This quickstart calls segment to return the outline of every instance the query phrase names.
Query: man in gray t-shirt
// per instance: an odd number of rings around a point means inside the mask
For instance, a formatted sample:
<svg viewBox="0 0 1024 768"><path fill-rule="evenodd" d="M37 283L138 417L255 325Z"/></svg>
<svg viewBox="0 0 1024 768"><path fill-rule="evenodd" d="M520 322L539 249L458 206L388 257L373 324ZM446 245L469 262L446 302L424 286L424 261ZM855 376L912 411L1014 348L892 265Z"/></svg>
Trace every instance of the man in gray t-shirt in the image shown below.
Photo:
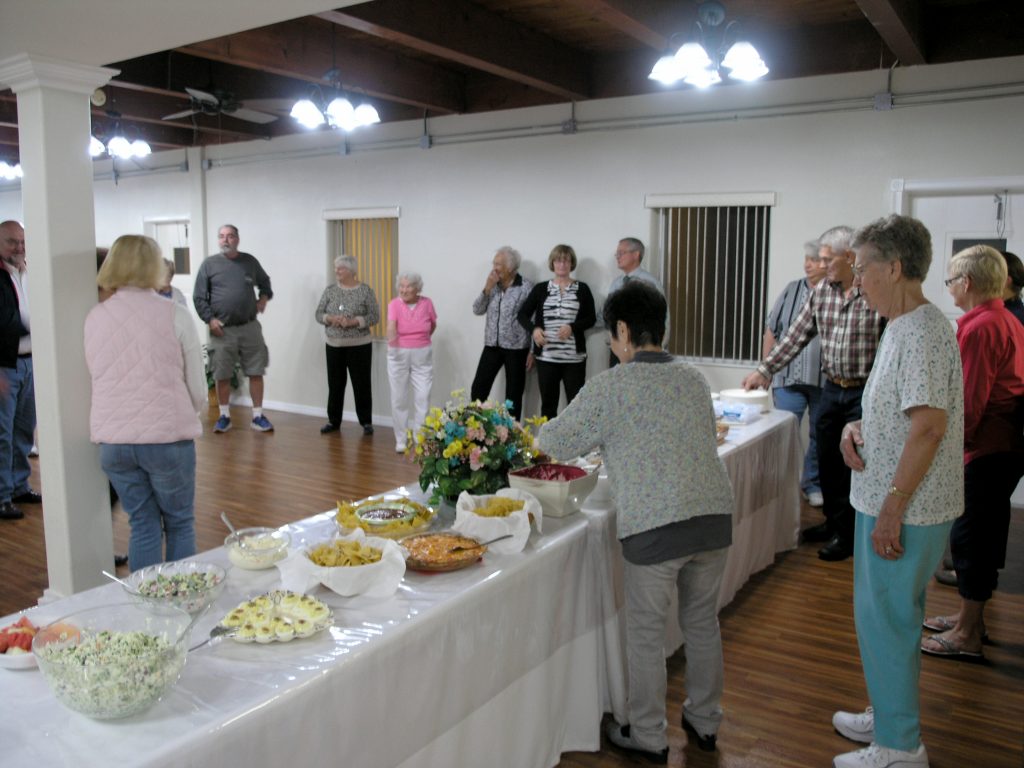
<svg viewBox="0 0 1024 768"><path fill-rule="evenodd" d="M630 280L640 280L651 284L664 296L664 291L660 281L652 274L640 266L645 252L645 246L641 240L631 237L626 237L619 241L615 254L617 267L622 271L613 281L608 288L608 297L619 290ZM613 352L609 352L609 367L613 367L620 362ZM667 319L665 339L667 338Z"/></svg>
<svg viewBox="0 0 1024 768"><path fill-rule="evenodd" d="M212 255L203 262L197 274L193 300L198 315L210 328L209 350L219 405L219 417L214 427L214 432L226 432L231 426L229 403L231 377L236 365L240 363L242 371L249 379L249 388L253 406L252 429L265 432L274 430L272 425L262 412L263 390L263 376L269 361L268 352L257 315L262 313L273 295L269 277L253 255L238 251L239 236L237 226L226 224L217 231L220 253Z"/></svg>

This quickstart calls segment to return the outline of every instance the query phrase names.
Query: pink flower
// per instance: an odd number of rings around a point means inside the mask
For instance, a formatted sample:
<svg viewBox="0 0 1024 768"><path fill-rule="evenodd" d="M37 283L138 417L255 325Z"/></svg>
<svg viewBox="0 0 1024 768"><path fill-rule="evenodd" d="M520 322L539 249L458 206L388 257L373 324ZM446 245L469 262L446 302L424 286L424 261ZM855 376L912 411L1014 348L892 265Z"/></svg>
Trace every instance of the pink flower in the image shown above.
<svg viewBox="0 0 1024 768"><path fill-rule="evenodd" d="M474 471L483 468L480 459L483 450L476 445L470 452L469 461L470 469Z"/></svg>
<svg viewBox="0 0 1024 768"><path fill-rule="evenodd" d="M496 432L499 440L503 443L507 441L509 433L507 427L503 425L498 425L496 428Z"/></svg>

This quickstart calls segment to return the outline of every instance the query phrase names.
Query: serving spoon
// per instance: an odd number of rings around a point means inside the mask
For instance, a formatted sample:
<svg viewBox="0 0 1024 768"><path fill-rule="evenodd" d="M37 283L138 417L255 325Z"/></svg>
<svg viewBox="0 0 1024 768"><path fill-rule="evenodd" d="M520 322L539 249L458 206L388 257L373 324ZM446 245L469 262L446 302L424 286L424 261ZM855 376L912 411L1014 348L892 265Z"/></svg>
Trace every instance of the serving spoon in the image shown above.
<svg viewBox="0 0 1024 768"><path fill-rule="evenodd" d="M103 569L101 573L110 579L120 584L124 587L131 593L137 595L141 594L132 585L115 575Z"/></svg>
<svg viewBox="0 0 1024 768"><path fill-rule="evenodd" d="M458 545L452 548L449 552L456 552L467 551L484 547L493 543L513 537L515 535L510 533L493 539L470 546Z"/></svg>

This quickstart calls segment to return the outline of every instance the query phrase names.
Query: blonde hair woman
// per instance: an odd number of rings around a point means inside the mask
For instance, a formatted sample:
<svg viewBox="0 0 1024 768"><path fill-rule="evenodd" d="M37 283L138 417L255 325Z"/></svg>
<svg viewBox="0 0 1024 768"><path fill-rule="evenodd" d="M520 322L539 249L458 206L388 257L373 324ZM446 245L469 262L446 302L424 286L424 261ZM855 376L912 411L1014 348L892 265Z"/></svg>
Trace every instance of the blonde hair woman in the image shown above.
<svg viewBox="0 0 1024 768"><path fill-rule="evenodd" d="M157 242L141 235L125 235L114 242L97 276L99 287L113 294L90 311L85 322L84 337L86 361L92 380L90 423L91 441L100 445L101 465L122 502L130 521L129 564L133 570L155 563L180 559L195 554L194 515L195 459L194 438L202 433L198 412L206 407L207 395L198 335L188 310L157 295L166 273Z"/></svg>

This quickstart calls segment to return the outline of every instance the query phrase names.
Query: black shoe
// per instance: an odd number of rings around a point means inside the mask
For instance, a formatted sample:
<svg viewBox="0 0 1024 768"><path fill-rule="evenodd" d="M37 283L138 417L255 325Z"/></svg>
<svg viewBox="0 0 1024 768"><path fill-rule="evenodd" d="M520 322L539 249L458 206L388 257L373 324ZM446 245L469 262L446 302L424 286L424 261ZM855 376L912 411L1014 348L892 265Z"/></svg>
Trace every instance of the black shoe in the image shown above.
<svg viewBox="0 0 1024 768"><path fill-rule="evenodd" d="M825 561L834 562L844 560L853 555L853 547L851 543L838 534L836 534L827 545L818 551L818 557Z"/></svg>
<svg viewBox="0 0 1024 768"><path fill-rule="evenodd" d="M802 540L805 542L813 542L817 543L829 541L833 536L828 521L805 529L802 533Z"/></svg>
<svg viewBox="0 0 1024 768"><path fill-rule="evenodd" d="M368 436L374 434L374 428L372 424L363 425L363 433Z"/></svg>
<svg viewBox="0 0 1024 768"><path fill-rule="evenodd" d="M668 746L659 752L644 749L631 738L629 725L620 726L613 721L606 728L606 735L612 745L629 754L655 764L667 764L669 751Z"/></svg>
<svg viewBox="0 0 1024 768"><path fill-rule="evenodd" d="M15 520L24 518L24 513L9 501L0 503L0 519L7 520Z"/></svg>
<svg viewBox="0 0 1024 768"><path fill-rule="evenodd" d="M120 567L128 565L128 555L124 554L115 554L114 561L115 567Z"/></svg>
<svg viewBox="0 0 1024 768"><path fill-rule="evenodd" d="M29 490L16 496L12 497L11 502L15 504L42 504L42 496L38 493L30 488Z"/></svg>
<svg viewBox="0 0 1024 768"><path fill-rule="evenodd" d="M328 422L320 428L320 434L326 434L331 433L339 430L339 425Z"/></svg>
<svg viewBox="0 0 1024 768"><path fill-rule="evenodd" d="M684 714L681 719L683 729L691 736L691 740L695 740L699 749L706 752L712 752L716 751L716 734L703 735L697 731L693 725L686 719Z"/></svg>

